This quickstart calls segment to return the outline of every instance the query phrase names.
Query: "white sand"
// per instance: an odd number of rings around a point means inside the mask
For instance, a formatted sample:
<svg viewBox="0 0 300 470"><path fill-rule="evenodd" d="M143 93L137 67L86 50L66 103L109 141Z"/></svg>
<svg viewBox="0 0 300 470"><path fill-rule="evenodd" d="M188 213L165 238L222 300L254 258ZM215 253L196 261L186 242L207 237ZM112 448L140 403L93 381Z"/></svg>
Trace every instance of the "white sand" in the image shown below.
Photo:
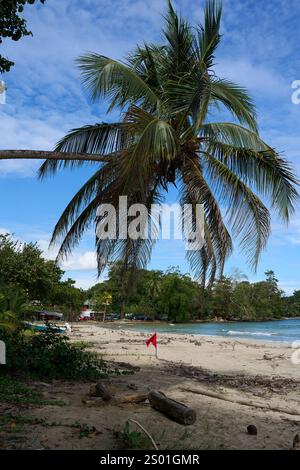
<svg viewBox="0 0 300 470"><path fill-rule="evenodd" d="M158 359L155 358L155 348L151 345L147 348L145 341L150 337L150 333L143 333L127 330L121 325L116 328L102 327L92 323L86 324L76 324L72 325L74 333L71 337L75 340L82 340L94 342L94 349L102 354L105 359L129 362L134 365L147 365L169 361L205 368L213 372L231 374L239 373L255 375L278 376L300 379L300 365L293 364L291 357L295 351L290 345L283 343L267 342L228 338L183 334L158 333Z"/></svg>

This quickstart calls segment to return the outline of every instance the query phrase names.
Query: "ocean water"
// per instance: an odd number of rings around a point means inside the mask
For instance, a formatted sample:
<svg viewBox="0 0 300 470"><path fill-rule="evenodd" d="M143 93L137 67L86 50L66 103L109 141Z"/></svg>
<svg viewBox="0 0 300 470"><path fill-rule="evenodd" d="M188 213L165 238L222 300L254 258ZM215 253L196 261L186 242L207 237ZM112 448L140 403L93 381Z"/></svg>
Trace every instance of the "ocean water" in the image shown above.
<svg viewBox="0 0 300 470"><path fill-rule="evenodd" d="M295 341L300 341L300 319L289 319L285 320L258 322L235 322L213 323L197 323L175 324L162 324L156 323L155 325L151 323L147 324L143 323L139 324L126 324L119 327L122 328L138 331L151 333L155 332L183 334L189 334L209 336L221 336L231 338L240 338L267 341L274 341L291 343Z"/></svg>

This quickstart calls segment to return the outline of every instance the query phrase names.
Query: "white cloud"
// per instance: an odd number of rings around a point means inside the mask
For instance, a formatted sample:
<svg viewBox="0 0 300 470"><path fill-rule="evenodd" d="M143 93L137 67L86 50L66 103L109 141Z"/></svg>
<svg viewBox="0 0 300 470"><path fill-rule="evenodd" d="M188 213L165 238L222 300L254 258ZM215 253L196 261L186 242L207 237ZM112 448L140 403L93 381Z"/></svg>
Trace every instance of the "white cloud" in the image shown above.
<svg viewBox="0 0 300 470"><path fill-rule="evenodd" d="M300 286L299 281L295 280L288 280L290 281L280 282L279 283L279 288L283 290L284 291L286 295L292 295L295 290L299 290Z"/></svg>
<svg viewBox="0 0 300 470"><path fill-rule="evenodd" d="M300 214L298 211L292 219L288 225L281 224L277 222L272 225L272 239L271 241L272 245L276 246L291 245L296 245L294 246L300 245Z"/></svg>
<svg viewBox="0 0 300 470"><path fill-rule="evenodd" d="M286 81L280 76L276 70L272 70L272 68L253 62L241 57L235 57L233 58L228 58L217 60L216 71L220 77L229 79L247 88L252 93L256 93L266 98L272 96L278 98L290 94L290 83Z"/></svg>
<svg viewBox="0 0 300 470"><path fill-rule="evenodd" d="M102 281L103 280L99 279L94 275L90 275L90 276L83 277L79 277L75 276L76 283L75 284L76 287L81 288L85 290L88 289L97 283Z"/></svg>
<svg viewBox="0 0 300 470"><path fill-rule="evenodd" d="M0 235L5 235L10 233L10 230L2 227L0 227Z"/></svg>
<svg viewBox="0 0 300 470"><path fill-rule="evenodd" d="M97 269L97 260L95 251L87 251L83 253L74 252L66 261L63 261L61 265L62 269L67 270L93 270Z"/></svg>

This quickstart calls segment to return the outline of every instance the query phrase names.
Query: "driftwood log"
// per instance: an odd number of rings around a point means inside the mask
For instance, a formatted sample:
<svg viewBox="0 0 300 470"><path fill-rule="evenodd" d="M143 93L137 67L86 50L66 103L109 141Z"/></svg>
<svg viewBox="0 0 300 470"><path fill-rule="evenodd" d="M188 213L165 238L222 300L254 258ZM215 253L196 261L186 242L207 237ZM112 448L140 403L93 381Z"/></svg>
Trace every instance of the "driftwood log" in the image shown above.
<svg viewBox="0 0 300 470"><path fill-rule="evenodd" d="M283 413L295 416L300 416L300 410L289 409L281 407L273 406L269 403L265 403L254 401L248 398L244 399L233 399L228 396L211 391L198 388L196 389L181 387L181 390L187 392L202 395L208 397L214 398L225 401L238 404L257 408L276 412Z"/></svg>
<svg viewBox="0 0 300 470"><path fill-rule="evenodd" d="M120 404L141 403L147 400L148 396L146 391L140 393L124 395L117 395L110 390L107 385L102 382L99 382L91 386L89 393L89 397L92 399L84 398L83 402L87 404L98 405L104 402L117 405Z"/></svg>
<svg viewBox="0 0 300 470"><path fill-rule="evenodd" d="M147 400L148 396L147 397L147 393L136 393L138 394L127 395L116 397L116 401L122 403L141 403Z"/></svg>
<svg viewBox="0 0 300 470"><path fill-rule="evenodd" d="M148 397L151 406L156 410L161 412L170 418L179 423L185 425L190 425L195 423L196 419L196 411L183 404L167 397L166 395L159 391L153 390L149 392Z"/></svg>
<svg viewBox="0 0 300 470"><path fill-rule="evenodd" d="M108 401L112 400L113 396L112 394L106 385L101 382L99 382L97 383L91 387L90 394L92 396L97 397L101 397L104 401Z"/></svg>

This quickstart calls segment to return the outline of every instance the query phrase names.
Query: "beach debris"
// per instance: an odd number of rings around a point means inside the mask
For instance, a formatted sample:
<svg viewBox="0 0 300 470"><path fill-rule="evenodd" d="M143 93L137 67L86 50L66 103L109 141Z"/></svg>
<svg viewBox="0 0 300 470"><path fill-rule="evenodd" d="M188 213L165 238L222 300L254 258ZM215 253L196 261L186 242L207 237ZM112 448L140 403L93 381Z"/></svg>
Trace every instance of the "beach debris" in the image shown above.
<svg viewBox="0 0 300 470"><path fill-rule="evenodd" d="M90 391L90 396L95 397L101 397L105 402L109 401L113 398L113 394L111 392L105 384L101 382L99 382L94 385L91 386Z"/></svg>
<svg viewBox="0 0 300 470"><path fill-rule="evenodd" d="M123 362L110 361L106 361L107 366L113 369L120 370L124 373L132 373L140 371L140 367L138 366L133 365L129 363Z"/></svg>
<svg viewBox="0 0 300 470"><path fill-rule="evenodd" d="M79 431L79 438L85 438L83 437L91 438L95 437L100 434L102 434L102 432L98 430L97 430L95 426L91 426L91 427L85 424L84 424L80 426Z"/></svg>
<svg viewBox="0 0 300 470"><path fill-rule="evenodd" d="M300 432L297 432L294 436L293 440L292 449L293 450L300 450Z"/></svg>
<svg viewBox="0 0 300 470"><path fill-rule="evenodd" d="M134 383L129 383L128 385L127 383L127 388L133 390L138 390L138 386Z"/></svg>
<svg viewBox="0 0 300 470"><path fill-rule="evenodd" d="M262 402L254 401L249 398L242 399L232 399L227 395L218 393L208 390L198 388L196 389L181 387L180 390L191 393L202 395L208 397L217 399L233 403L250 407L253 407L269 411L275 411L273 412L283 413L295 416L300 416L300 410L296 410L279 407L275 406L271 406L269 402Z"/></svg>
<svg viewBox="0 0 300 470"><path fill-rule="evenodd" d="M148 396L148 395L145 391L144 393L140 393L131 395L125 395L118 397L115 398L116 402L119 403L141 403L147 400Z"/></svg>
<svg viewBox="0 0 300 470"><path fill-rule="evenodd" d="M164 371L173 376L179 376L187 378L191 378L199 382L229 387L250 392L256 393L259 388L268 392L280 393L285 394L291 390L298 390L300 385L300 381L293 378L278 376L274 376L270 377L261 375L255 375L235 374L231 375L220 373L215 373L204 369L200 367L184 364L179 364L172 361L167 361L169 362L164 364Z"/></svg>
<svg viewBox="0 0 300 470"><path fill-rule="evenodd" d="M158 447L150 433L136 420L132 419L127 420L137 425L144 433L149 439L151 442L155 450L158 450Z"/></svg>
<svg viewBox="0 0 300 470"><path fill-rule="evenodd" d="M265 360L270 360L268 361L276 360L285 359L285 354L281 354L276 356L271 356L267 354L264 354L262 359ZM259 358L258 360L260 360Z"/></svg>
<svg viewBox="0 0 300 470"><path fill-rule="evenodd" d="M120 404L141 403L147 400L148 396L146 391L134 394L126 395L115 395L112 391L107 385L102 382L98 382L90 387L89 398L85 397L83 398L82 402L89 405L100 405L104 402L117 405Z"/></svg>
<svg viewBox="0 0 300 470"><path fill-rule="evenodd" d="M151 390L148 395L148 399L152 407L158 411L162 412L164 414L168 417L181 424L186 425L191 425L195 423L196 419L196 414L195 410L189 407L184 404L167 397L165 394L159 391Z"/></svg>
<svg viewBox="0 0 300 470"><path fill-rule="evenodd" d="M202 345L201 341L196 340L192 339L191 339L188 341L196 346L200 346Z"/></svg>
<svg viewBox="0 0 300 470"><path fill-rule="evenodd" d="M257 427L254 425L248 425L247 427L247 431L249 435L257 435Z"/></svg>

